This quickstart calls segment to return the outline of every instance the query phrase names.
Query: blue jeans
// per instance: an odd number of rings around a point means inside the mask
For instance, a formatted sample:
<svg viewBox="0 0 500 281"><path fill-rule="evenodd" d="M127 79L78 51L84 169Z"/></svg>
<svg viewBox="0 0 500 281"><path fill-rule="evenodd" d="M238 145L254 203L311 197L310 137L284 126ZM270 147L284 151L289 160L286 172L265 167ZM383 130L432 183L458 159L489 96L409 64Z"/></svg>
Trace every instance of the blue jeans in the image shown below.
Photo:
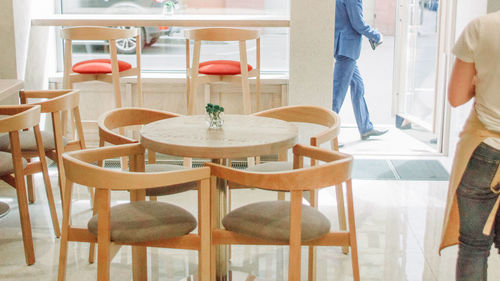
<svg viewBox="0 0 500 281"><path fill-rule="evenodd" d="M347 93L348 87L350 86L352 104L358 128L359 133L363 134L372 130L374 125L371 123L368 110L364 96L364 84L355 60L346 56L336 55L335 58L336 60L334 68L333 91L333 101L332 108L337 114L340 111Z"/></svg>
<svg viewBox="0 0 500 281"><path fill-rule="evenodd" d="M457 194L460 222L459 250L456 268L456 281L483 281L487 280L487 261L489 256L492 243L495 242L496 247L500 249L500 212L497 212L494 226L491 234L487 236L482 233L486 221L499 195L491 191L490 186L500 162L500 151L483 143L481 143L475 150L467 165L467 167L457 190Z"/></svg>

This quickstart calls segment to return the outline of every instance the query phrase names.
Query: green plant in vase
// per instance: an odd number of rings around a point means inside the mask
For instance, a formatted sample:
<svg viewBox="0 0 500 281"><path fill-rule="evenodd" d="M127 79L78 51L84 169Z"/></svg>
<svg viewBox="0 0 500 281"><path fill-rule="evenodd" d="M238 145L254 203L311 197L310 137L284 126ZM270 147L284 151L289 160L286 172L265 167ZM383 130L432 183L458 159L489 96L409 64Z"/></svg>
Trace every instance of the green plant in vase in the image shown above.
<svg viewBox="0 0 500 281"><path fill-rule="evenodd" d="M207 119L208 127L212 129L217 129L221 128L223 124L223 120L222 118L224 110L225 109L221 106L208 103L205 108L208 115L208 121Z"/></svg>

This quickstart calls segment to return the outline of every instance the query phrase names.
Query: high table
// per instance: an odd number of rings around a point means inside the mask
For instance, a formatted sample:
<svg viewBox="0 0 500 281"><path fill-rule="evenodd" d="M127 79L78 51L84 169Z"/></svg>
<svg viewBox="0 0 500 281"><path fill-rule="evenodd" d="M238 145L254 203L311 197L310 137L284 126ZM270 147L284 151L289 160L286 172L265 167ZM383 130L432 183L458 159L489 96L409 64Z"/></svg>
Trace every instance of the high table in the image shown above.
<svg viewBox="0 0 500 281"><path fill-rule="evenodd" d="M24 84L22 80L8 79L0 79L0 103L4 103L2 102L7 99L18 92L18 91L22 89ZM8 213L9 209L9 205L5 203L0 201L0 217L4 216Z"/></svg>
<svg viewBox="0 0 500 281"><path fill-rule="evenodd" d="M217 163L222 159L275 154L291 147L297 143L298 129L294 124L276 119L246 115L225 115L223 127L219 129L208 129L205 116L197 115L177 117L158 121L146 125L141 131L141 142L145 148L153 151L170 155L195 158L207 158ZM217 180L217 202L213 205L219 207L216 211L218 215L217 224L221 227L221 220L227 212L227 186L225 181ZM217 280L225 280L227 269L226 246L219 246L217 253Z"/></svg>

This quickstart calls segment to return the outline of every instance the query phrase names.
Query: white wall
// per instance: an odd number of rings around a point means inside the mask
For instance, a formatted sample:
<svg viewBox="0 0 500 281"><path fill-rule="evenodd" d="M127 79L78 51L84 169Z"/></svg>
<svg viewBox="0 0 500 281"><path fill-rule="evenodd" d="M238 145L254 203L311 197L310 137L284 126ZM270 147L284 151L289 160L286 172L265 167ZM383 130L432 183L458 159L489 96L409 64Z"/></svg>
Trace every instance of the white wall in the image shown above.
<svg viewBox="0 0 500 281"><path fill-rule="evenodd" d="M54 51L53 40L50 32L50 28L45 27L41 28L31 29L31 19L33 16L42 15L53 13L54 7L54 0L5 0L0 2L0 36L2 43L0 47L0 63L2 67L0 70L0 78L20 79L25 80L25 89L36 89L47 88L47 69L54 66Z"/></svg>
<svg viewBox="0 0 500 281"><path fill-rule="evenodd" d="M0 44L0 78L7 79L16 79L18 76L17 72L15 40L14 23L13 0L4 0L0 2L0 40L3 44Z"/></svg>
<svg viewBox="0 0 500 281"><path fill-rule="evenodd" d="M293 105L300 104L316 105L331 108L333 85L333 65L334 61L333 57L335 1L315 0L304 1L302 0L290 0L290 17L291 21L290 26L290 45L289 104Z"/></svg>

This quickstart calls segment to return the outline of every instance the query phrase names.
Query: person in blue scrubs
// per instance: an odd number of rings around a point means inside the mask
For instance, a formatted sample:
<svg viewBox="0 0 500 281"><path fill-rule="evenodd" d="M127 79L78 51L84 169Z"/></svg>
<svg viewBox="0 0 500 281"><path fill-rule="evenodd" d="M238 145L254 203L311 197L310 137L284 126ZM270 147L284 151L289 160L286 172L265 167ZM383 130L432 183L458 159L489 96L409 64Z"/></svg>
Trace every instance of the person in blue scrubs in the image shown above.
<svg viewBox="0 0 500 281"><path fill-rule="evenodd" d="M335 32L334 55L335 59L333 89L333 101L332 108L335 112L339 113L347 93L348 87L350 86L352 105L361 139L365 140L373 136L377 136L385 134L388 130L378 130L374 128L370 118L366 102L364 96L364 85L356 61L360 56L362 40L362 35L366 36L372 43L372 49L382 43L383 38L381 33L367 25L363 18L363 13L362 0L336 0Z"/></svg>

